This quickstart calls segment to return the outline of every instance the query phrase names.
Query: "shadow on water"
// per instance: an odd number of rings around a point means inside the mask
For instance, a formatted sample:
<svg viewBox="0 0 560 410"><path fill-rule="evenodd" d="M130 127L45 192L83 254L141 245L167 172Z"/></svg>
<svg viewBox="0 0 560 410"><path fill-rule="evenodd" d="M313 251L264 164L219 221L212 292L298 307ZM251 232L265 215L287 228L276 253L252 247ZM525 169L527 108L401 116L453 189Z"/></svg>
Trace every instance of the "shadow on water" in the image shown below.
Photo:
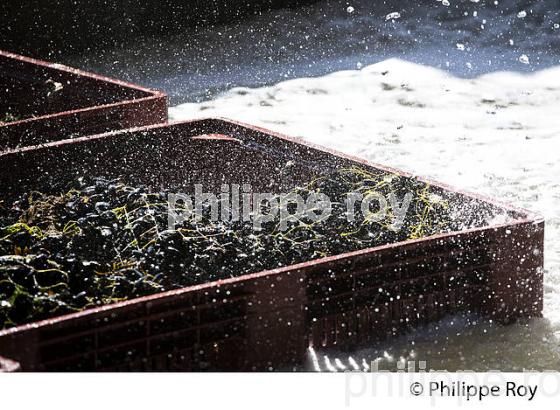
<svg viewBox="0 0 560 410"><path fill-rule="evenodd" d="M256 87L273 84L286 79L317 76L345 69L355 69L393 57L446 70L459 77L472 78L489 72L506 70L522 72L531 72L560 64L560 11L555 0L537 1L502 0L498 1L451 1L448 7L437 1L408 2L353 0L321 1L302 8L270 11L251 18L216 26L207 26L166 36L135 37L126 44L109 50L84 52L79 55L56 55L51 57L63 62L164 90L169 94L172 104L205 101L235 86ZM387 18L393 12L398 12L401 17Z"/></svg>

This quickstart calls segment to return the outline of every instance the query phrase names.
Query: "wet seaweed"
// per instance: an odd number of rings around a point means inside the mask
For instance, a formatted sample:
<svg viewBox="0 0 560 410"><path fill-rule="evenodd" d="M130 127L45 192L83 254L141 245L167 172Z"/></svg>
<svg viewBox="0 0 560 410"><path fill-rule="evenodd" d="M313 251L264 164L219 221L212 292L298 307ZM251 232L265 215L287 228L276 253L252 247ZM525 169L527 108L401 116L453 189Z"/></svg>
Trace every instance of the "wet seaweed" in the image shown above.
<svg viewBox="0 0 560 410"><path fill-rule="evenodd" d="M9 205L0 203L0 329L168 290L280 267L328 256L410 239L416 239L458 228L451 217L450 203L427 184L414 179L385 173L375 173L359 168L339 169L332 175L318 176L284 196L296 193L304 197L320 192L330 198L332 205L331 216L324 220L310 220L302 215L289 221L283 230L277 221L269 221L258 230L248 221L211 221L209 216L187 218L174 231L168 228L168 191L152 192L146 187L128 185L124 179L78 178L54 195L38 192L28 192ZM377 222L356 211L354 220L348 221L345 199L349 193L395 195L401 199L407 192L412 193L411 205L400 230L390 226L392 215Z"/></svg>
<svg viewBox="0 0 560 410"><path fill-rule="evenodd" d="M22 119L21 116L12 114L10 113L6 113L2 116L0 116L0 126L13 122L18 121Z"/></svg>

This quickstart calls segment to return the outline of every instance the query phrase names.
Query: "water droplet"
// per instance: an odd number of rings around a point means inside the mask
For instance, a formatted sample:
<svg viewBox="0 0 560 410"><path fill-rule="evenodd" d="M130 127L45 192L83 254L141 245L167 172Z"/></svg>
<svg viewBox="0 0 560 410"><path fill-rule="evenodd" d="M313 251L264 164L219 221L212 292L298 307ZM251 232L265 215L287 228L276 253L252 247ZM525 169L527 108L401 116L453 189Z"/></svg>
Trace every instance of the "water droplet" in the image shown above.
<svg viewBox="0 0 560 410"><path fill-rule="evenodd" d="M392 20L400 18L401 16L399 12L392 12L388 14L387 13L385 20Z"/></svg>

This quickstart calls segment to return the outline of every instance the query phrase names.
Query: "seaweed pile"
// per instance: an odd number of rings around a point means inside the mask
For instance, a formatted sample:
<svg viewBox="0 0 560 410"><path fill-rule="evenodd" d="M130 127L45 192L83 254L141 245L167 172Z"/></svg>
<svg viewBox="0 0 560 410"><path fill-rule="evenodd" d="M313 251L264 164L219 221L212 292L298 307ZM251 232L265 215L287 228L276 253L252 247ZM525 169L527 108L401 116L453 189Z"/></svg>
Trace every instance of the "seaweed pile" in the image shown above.
<svg viewBox="0 0 560 410"><path fill-rule="evenodd" d="M331 199L332 215L323 221L308 221L303 217L289 222L287 229L280 229L277 221L265 223L260 230L255 230L250 222L236 221L213 222L207 213L201 218L188 218L173 230L168 229L168 192L151 192L147 187L127 185L123 179L79 178L57 191L56 195L34 192L25 194L9 205L0 203L0 329L172 289L279 267L327 256L409 239L418 238L454 229L448 201L437 194L435 189L420 181L386 173L372 173L359 168L339 170L329 175L316 177L306 185L295 188L293 192L305 196L311 193L323 193ZM410 207L401 229L392 229L387 220L372 221L357 211L354 221L348 222L344 198L349 192L395 194L401 199L407 191L413 194Z"/></svg>
<svg viewBox="0 0 560 410"><path fill-rule="evenodd" d="M0 116L0 126L4 125L11 122L17 121L22 119L20 116L11 114L12 113L7 113L2 116Z"/></svg>

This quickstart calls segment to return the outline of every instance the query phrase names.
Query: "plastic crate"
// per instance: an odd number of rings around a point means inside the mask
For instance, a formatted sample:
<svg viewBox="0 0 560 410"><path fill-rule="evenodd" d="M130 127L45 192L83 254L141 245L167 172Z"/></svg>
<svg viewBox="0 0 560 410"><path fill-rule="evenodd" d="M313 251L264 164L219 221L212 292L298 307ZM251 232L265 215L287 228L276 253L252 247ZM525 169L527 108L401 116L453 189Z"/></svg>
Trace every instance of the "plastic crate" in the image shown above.
<svg viewBox="0 0 560 410"><path fill-rule="evenodd" d="M542 315L542 279L544 223L540 217L514 207L430 181L433 186L479 209L504 211L512 218L510 222L401 242L310 261L295 265L153 295L0 331L0 354L19 362L23 370L268 370L289 369L302 364L307 346L357 346L410 330L417 326L463 310L477 312L503 322ZM208 119L81 138L0 155L0 185L6 200L22 192L48 188L51 180L63 180L86 174L105 176L126 175L127 182L146 184L157 189L202 183L209 193L224 183L250 183L256 192L282 191L328 170L356 165L406 176L411 175L254 127L219 119ZM391 290L392 298L379 297L379 287ZM292 165L290 173L279 172L289 160Z"/></svg>
<svg viewBox="0 0 560 410"><path fill-rule="evenodd" d="M0 151L39 144L57 140L121 129L167 122L167 97L163 93L53 63L33 59L0 50ZM3 122L8 113L13 118L8 122Z"/></svg>

